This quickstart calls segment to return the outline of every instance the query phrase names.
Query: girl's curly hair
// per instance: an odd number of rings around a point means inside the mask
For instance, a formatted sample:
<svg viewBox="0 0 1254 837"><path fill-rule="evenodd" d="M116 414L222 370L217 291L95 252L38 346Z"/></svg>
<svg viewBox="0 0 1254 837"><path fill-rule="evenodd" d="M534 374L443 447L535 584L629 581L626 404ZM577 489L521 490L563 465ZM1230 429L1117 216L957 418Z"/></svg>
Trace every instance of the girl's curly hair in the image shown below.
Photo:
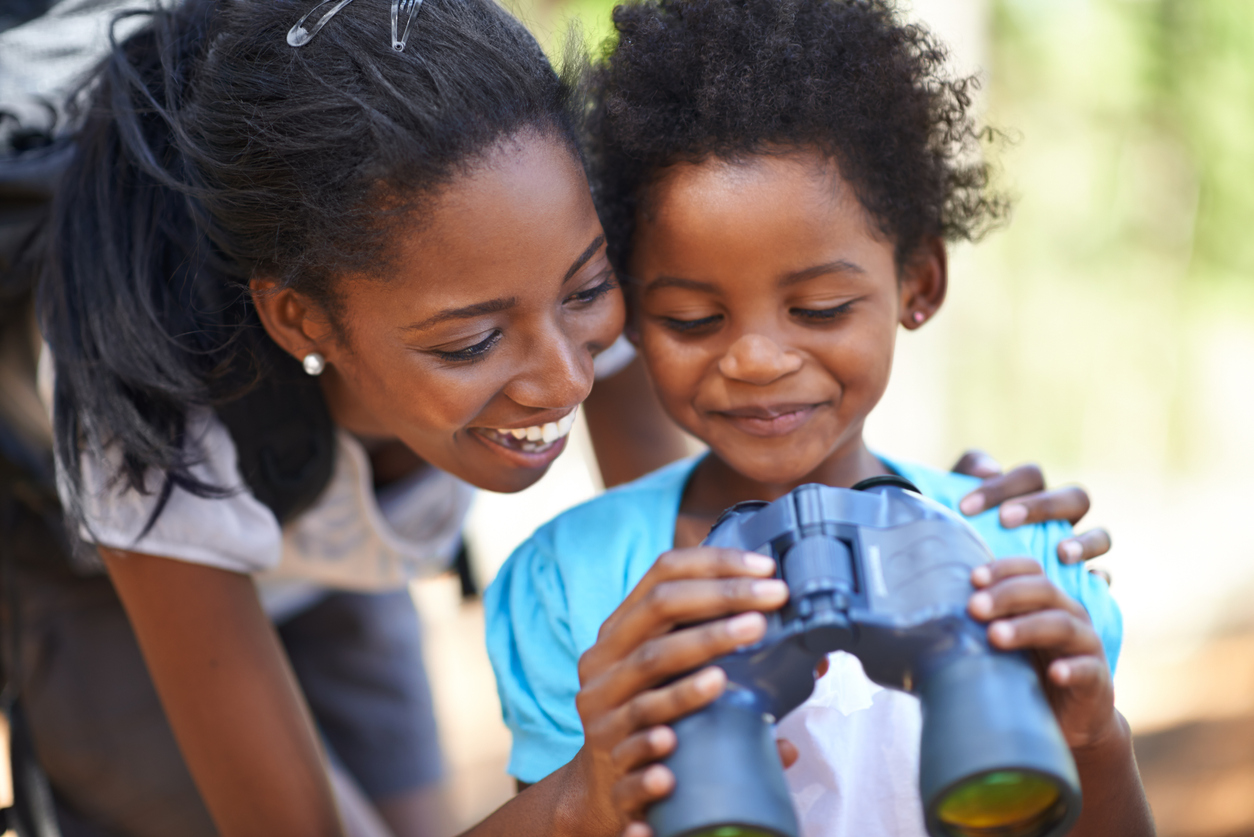
<svg viewBox="0 0 1254 837"><path fill-rule="evenodd" d="M629 0L613 11L617 33L588 75L592 104L587 128L594 188L616 266L626 267L638 208L647 188L668 165L714 157L729 159L782 150L815 148L835 161L880 229L894 244L899 265L929 236L973 240L1006 217L1009 202L989 190L990 168L978 155L982 133L970 113L977 78L951 78L945 73L946 49L922 26L901 24L889 0Z"/></svg>

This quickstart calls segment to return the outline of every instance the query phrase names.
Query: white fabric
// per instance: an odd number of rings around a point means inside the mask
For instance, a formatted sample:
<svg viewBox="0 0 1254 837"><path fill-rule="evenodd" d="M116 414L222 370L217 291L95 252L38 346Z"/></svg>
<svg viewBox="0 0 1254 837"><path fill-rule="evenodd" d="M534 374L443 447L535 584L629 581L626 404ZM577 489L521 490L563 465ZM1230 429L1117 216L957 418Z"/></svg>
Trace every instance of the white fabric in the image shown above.
<svg viewBox="0 0 1254 837"><path fill-rule="evenodd" d="M314 505L282 530L271 511L245 490L236 465L236 450L227 429L210 411L199 411L188 417L189 436L199 440L206 459L191 470L206 483L238 489L228 498L201 498L177 488L150 531L138 538L151 513L161 475L150 474L147 496L124 490L110 480L115 463L101 463L84 454L85 538L106 546L168 557L258 576L268 607L288 611L318 595L318 587L360 590L395 589L412 578L437 574L446 568L459 543L460 529L474 491L470 485L430 467L375 498L368 456L356 438L339 430L333 477Z"/></svg>
<svg viewBox="0 0 1254 837"><path fill-rule="evenodd" d="M625 368L636 358L637 353L634 347L624 335L620 335L612 345L594 358L595 376L598 380L612 377Z"/></svg>
<svg viewBox="0 0 1254 837"><path fill-rule="evenodd" d="M921 720L919 701L911 695L877 686L866 677L857 658L844 652L829 654L829 671L817 681L813 696L777 725L777 735L797 745L800 758L786 773L804 837L830 837L834 835L892 835L896 837L925 837L918 786L918 767Z"/></svg>

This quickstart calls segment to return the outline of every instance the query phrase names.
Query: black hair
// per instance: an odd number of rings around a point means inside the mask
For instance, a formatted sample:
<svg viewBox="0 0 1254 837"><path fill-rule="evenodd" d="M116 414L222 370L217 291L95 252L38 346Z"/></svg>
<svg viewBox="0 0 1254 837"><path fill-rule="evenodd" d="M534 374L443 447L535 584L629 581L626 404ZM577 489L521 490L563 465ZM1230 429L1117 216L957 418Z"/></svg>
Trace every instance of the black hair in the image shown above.
<svg viewBox="0 0 1254 837"><path fill-rule="evenodd" d="M225 488L204 484L190 473L200 454L184 431L189 409L219 405L263 381L279 350L262 330L248 293L248 281L262 275L310 296L335 319L338 278L350 272L384 277L392 250L387 246L394 223L419 217L418 208L502 140L532 128L575 147L576 98L523 26L491 0L426 0L417 13L403 52L392 49L389 0L357 0L343 9L304 47L290 47L285 35L316 0L185 0L179 6L155 9L141 28L114 48L79 98L77 153L55 202L51 251L41 290L41 321L55 360L54 424L58 455L70 487L70 519L81 519L81 452L121 454L117 479L143 493L150 471L165 475L153 522L175 485L203 496L223 496Z"/></svg>
<svg viewBox="0 0 1254 837"><path fill-rule="evenodd" d="M594 189L615 265L625 269L639 207L647 189L667 166L714 157L730 159L785 150L814 149L834 160L883 234L893 242L900 266L928 236L974 239L1004 218L1008 204L989 190L989 168L977 154L982 136L970 114L976 78L949 78L944 71L946 51L923 27L898 23L893 3L882 0L629 0L613 10L617 34L591 69L590 90L594 103L588 126L588 144Z"/></svg>

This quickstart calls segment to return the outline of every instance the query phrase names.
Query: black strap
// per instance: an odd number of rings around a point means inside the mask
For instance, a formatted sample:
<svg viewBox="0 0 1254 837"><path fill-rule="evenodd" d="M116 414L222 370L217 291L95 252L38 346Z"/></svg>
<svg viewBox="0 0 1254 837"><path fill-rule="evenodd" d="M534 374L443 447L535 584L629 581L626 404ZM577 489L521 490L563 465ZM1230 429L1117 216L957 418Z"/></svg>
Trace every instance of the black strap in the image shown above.
<svg viewBox="0 0 1254 837"><path fill-rule="evenodd" d="M335 453L335 428L316 378L306 375L300 364L288 355L276 353L265 379L243 396L217 408L217 414L229 431L236 447L240 474L255 497L272 511L281 523L291 520L312 505L332 478Z"/></svg>

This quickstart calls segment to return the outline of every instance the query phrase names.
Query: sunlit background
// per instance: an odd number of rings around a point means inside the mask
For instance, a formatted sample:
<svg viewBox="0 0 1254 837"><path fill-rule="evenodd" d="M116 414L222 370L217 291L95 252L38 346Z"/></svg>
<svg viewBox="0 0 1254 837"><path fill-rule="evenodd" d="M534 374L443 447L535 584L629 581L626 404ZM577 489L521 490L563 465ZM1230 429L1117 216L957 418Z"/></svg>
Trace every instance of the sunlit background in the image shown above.
<svg viewBox="0 0 1254 837"><path fill-rule="evenodd" d="M1254 90L1254 1L1235 0L916 0L911 11L952 46L954 72L980 73L986 120L1006 137L990 150L1017 205L1012 223L980 244L954 249L950 298L936 322L902 338L892 386L868 433L876 448L945 468L968 446L981 446L1007 464L1039 461L1053 483L1080 482L1095 499L1087 525L1105 525L1113 534L1116 549L1104 560L1125 615L1125 649L1116 680L1118 703L1136 731L1138 757L1162 837L1251 837L1254 833L1254 546L1247 534L1254 519ZM458 606L452 583L433 582L417 589L425 610L459 816L468 824L512 792L501 771L508 749L483 656L481 616L475 606ZM538 521L598 490L595 470L579 438L542 484L520 496L483 495L473 514L470 535L483 581ZM556 53L572 19L594 41L610 32L610 0L516 0L513 6Z"/></svg>

